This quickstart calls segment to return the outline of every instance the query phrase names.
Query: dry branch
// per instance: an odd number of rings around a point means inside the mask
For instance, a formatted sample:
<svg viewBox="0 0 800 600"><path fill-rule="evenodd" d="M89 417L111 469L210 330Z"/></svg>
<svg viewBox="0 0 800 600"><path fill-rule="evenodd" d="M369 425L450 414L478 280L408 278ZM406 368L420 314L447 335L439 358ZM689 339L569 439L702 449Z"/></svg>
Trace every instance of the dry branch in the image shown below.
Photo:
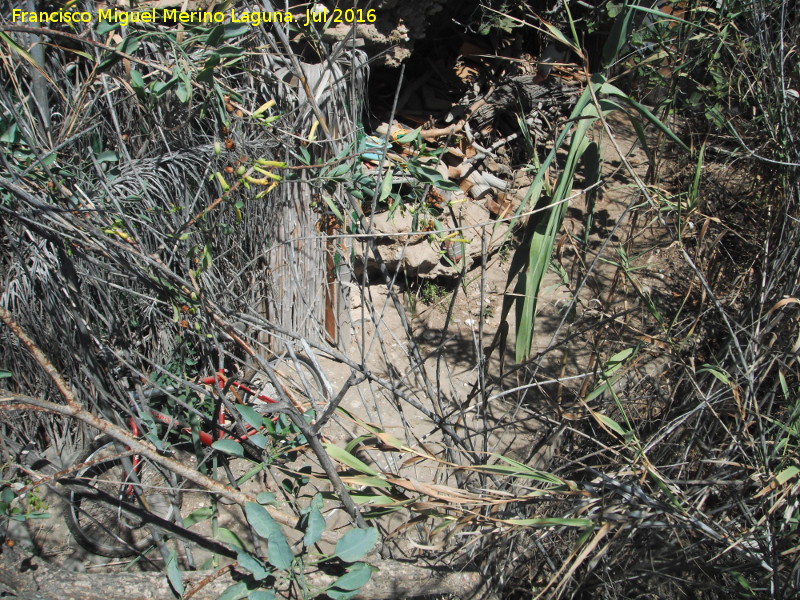
<svg viewBox="0 0 800 600"><path fill-rule="evenodd" d="M77 573L67 571L35 557L5 548L0 559L0 592L13 595L19 600L60 600L67 598L86 600L107 600L111 598L146 598L150 600L173 599L174 595L165 576L160 573ZM452 572L431 567L421 567L396 561L386 560L371 562L378 570L354 598L375 600L436 595L452 595L463 598L473 597L481 590L482 578L478 572ZM227 588L246 576L231 566L217 578L213 578L217 571L198 571L184 574L184 587L189 590L209 578L209 582L199 588L192 598L196 600L215 599ZM310 588L323 589L331 585L338 576L318 572L305 575ZM278 597L288 597L278 591Z"/></svg>

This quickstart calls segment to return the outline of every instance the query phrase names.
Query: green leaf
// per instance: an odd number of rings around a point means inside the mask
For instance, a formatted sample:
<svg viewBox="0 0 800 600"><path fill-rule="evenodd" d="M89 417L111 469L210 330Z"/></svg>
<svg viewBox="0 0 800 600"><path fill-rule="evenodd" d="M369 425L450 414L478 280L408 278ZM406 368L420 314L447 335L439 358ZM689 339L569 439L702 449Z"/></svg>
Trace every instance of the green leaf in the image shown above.
<svg viewBox="0 0 800 600"><path fill-rule="evenodd" d="M213 67L214 68L219 65L221 61L221 57L219 53L213 52L204 63L204 70L209 70L213 71Z"/></svg>
<svg viewBox="0 0 800 600"><path fill-rule="evenodd" d="M184 587L181 572L177 564L177 555L174 549L169 552L170 553L166 563L166 571L168 580L172 588L179 597L182 597L184 593Z"/></svg>
<svg viewBox="0 0 800 600"><path fill-rule="evenodd" d="M142 74L133 68L130 73L131 85L132 88L140 100L143 100L145 96L145 83Z"/></svg>
<svg viewBox="0 0 800 600"><path fill-rule="evenodd" d="M257 446L258 448L262 449L266 448L268 441L266 437L259 433L257 433L252 435L248 438L250 442Z"/></svg>
<svg viewBox="0 0 800 600"><path fill-rule="evenodd" d="M355 448L356 448L365 441L373 438L374 436L369 434L365 434L356 437L346 444L344 450L348 453L352 453Z"/></svg>
<svg viewBox="0 0 800 600"><path fill-rule="evenodd" d="M16 123L11 123L7 124L7 128L0 134L0 143L15 143L19 137L18 129Z"/></svg>
<svg viewBox="0 0 800 600"><path fill-rule="evenodd" d="M270 537L268 541L268 559L270 563L277 568L289 571L291 569L294 558L287 540L281 530L280 534L276 534Z"/></svg>
<svg viewBox="0 0 800 600"><path fill-rule="evenodd" d="M613 375L636 351L638 347L632 347L619 352L610 357L606 363L604 370L603 368L604 373L607 377Z"/></svg>
<svg viewBox="0 0 800 600"><path fill-rule="evenodd" d="M447 181L439 171L431 167L419 164L409 163L407 167L410 173L421 182L434 184L435 185Z"/></svg>
<svg viewBox="0 0 800 600"><path fill-rule="evenodd" d="M744 588L749 595L749 597L754 597L752 588L747 580L743 574L738 572L734 572L736 576L737 581L742 588Z"/></svg>
<svg viewBox="0 0 800 600"><path fill-rule="evenodd" d="M250 572L254 578L258 581L262 580L269 576L271 573L262 562L247 552L239 552L237 556L237 560L240 567Z"/></svg>
<svg viewBox="0 0 800 600"><path fill-rule="evenodd" d="M384 201L388 197L391 192L393 180L391 169L387 169L384 175L378 200L380 202Z"/></svg>
<svg viewBox="0 0 800 600"><path fill-rule="evenodd" d="M346 562L354 562L360 559L372 549L378 540L378 530L373 527L365 529L353 529L344 534L342 538L337 542L334 555Z"/></svg>
<svg viewBox="0 0 800 600"><path fill-rule="evenodd" d="M503 304L502 319L506 320L511 307L515 305L517 326L516 339L516 358L519 363L529 355L532 346L534 326L539 289L549 264L556 237L567 210L567 199L570 194L578 160L587 147L586 134L593 123L596 112L592 104L591 90L587 87L575 105L568 121L574 125L563 128L550 152L539 168L526 196L525 203L534 206L539 205L546 174L558 151L572 131L572 138L566 160L548 204L549 208L532 216L528 222L523 240L515 253L509 270L508 281L509 286L517 279L513 294L508 294ZM597 85L606 80L593 76L590 86Z"/></svg>
<svg viewBox="0 0 800 600"><path fill-rule="evenodd" d="M544 483L558 485L567 485L566 481L554 475L533 468L529 466L504 456L491 454L491 456L507 463L507 465L497 464L475 466L474 470L482 472L506 474L507 475L525 478Z"/></svg>
<svg viewBox="0 0 800 600"><path fill-rule="evenodd" d="M119 162L119 157L117 153L113 151L105 151L96 156L96 161L100 164L107 162Z"/></svg>
<svg viewBox="0 0 800 600"><path fill-rule="evenodd" d="M442 179L441 181L438 181L433 184L436 188L448 191L460 191L460 187L456 183L446 179Z"/></svg>
<svg viewBox="0 0 800 600"><path fill-rule="evenodd" d="M207 67L198 72L196 76L196 79L199 83L212 84L214 71L213 67Z"/></svg>
<svg viewBox="0 0 800 600"><path fill-rule="evenodd" d="M337 579L331 587L340 590L350 591L359 589L368 582L373 571L377 571L377 569L366 563L360 562L355 564L343 575Z"/></svg>
<svg viewBox="0 0 800 600"><path fill-rule="evenodd" d="M614 419L600 413L595 413L596 418L602 422L605 426L611 429L615 432L624 437L628 434Z"/></svg>
<svg viewBox="0 0 800 600"><path fill-rule="evenodd" d="M269 514L263 506L253 502L247 502L244 507L247 520L251 524L258 535L268 540L268 561L277 568L287 570L291 568L294 557L281 527Z"/></svg>
<svg viewBox="0 0 800 600"><path fill-rule="evenodd" d="M207 35L206 44L209 48L214 48L222 40L222 36L224 33L224 25L220 25L211 29Z"/></svg>
<svg viewBox="0 0 800 600"><path fill-rule="evenodd" d="M136 52L140 44L140 38L133 36L126 37L118 44L117 49L119 51L131 55Z"/></svg>
<svg viewBox="0 0 800 600"><path fill-rule="evenodd" d="M308 514L307 520L307 524L304 537L304 547L310 547L320 540L326 524L323 516L320 510L315 506L313 506Z"/></svg>
<svg viewBox="0 0 800 600"><path fill-rule="evenodd" d="M4 370L0 370L0 379L10 378L13 377L13 373L9 371Z"/></svg>
<svg viewBox="0 0 800 600"><path fill-rule="evenodd" d="M276 497L274 493L270 492L260 492L256 497L257 502L262 505L267 504L276 504Z"/></svg>
<svg viewBox="0 0 800 600"><path fill-rule="evenodd" d="M778 372L781 389L784 396L787 400L790 398L789 389L784 373L781 371Z"/></svg>
<svg viewBox="0 0 800 600"><path fill-rule="evenodd" d="M243 24L233 23L234 22L224 25L223 28L222 39L228 39L240 36L249 32L252 31L252 27L247 23Z"/></svg>
<svg viewBox="0 0 800 600"><path fill-rule="evenodd" d="M608 9L608 13L611 18L615 18L614 23L604 46L603 53L603 65L610 66L616 59L620 52L629 43L634 12L629 6L621 15L611 13L614 8L619 12L618 5L611 4Z"/></svg>
<svg viewBox="0 0 800 600"><path fill-rule="evenodd" d="M776 475L776 480L779 485L783 485L785 483L790 479L800 474L800 468L795 466L791 466L784 469Z"/></svg>
<svg viewBox="0 0 800 600"><path fill-rule="evenodd" d="M599 385L590 393L583 399L584 403L588 403L587 404L596 398L602 396L606 392L611 390L612 384L617 382L618 378L612 378L612 379L604 381Z"/></svg>
<svg viewBox="0 0 800 600"><path fill-rule="evenodd" d="M142 75L139 71L135 69L131 69L130 74L131 84L134 89L139 88L144 88L144 80Z"/></svg>
<svg viewBox="0 0 800 600"><path fill-rule="evenodd" d="M250 600L275 600L276 594L274 590L254 590L249 593L248 598Z"/></svg>
<svg viewBox="0 0 800 600"><path fill-rule="evenodd" d="M121 23L119 21L103 20L98 20L97 22L96 31L100 36L104 36L114 29L121 27Z"/></svg>
<svg viewBox="0 0 800 600"><path fill-rule="evenodd" d="M359 459L345 451L345 450L331 443L323 443L326 451L330 457L356 470L365 474L377 477L378 473Z"/></svg>
<svg viewBox="0 0 800 600"><path fill-rule="evenodd" d="M699 151L697 162L695 169L695 174L689 191L690 200L694 203L698 202L701 183L701 178L703 171L704 154L705 152L706 145L704 142Z"/></svg>
<svg viewBox="0 0 800 600"><path fill-rule="evenodd" d="M238 550L245 550L245 545L241 539L232 531L223 527L218 527L215 536L216 539L237 549Z"/></svg>
<svg viewBox="0 0 800 600"><path fill-rule="evenodd" d="M9 487L5 487L0 493L0 501L5 502L3 503L10 504L14 500L15 496L14 491Z"/></svg>
<svg viewBox="0 0 800 600"><path fill-rule="evenodd" d="M186 517L183 520L183 527L189 528L197 523L205 520L211 517L215 512L213 508L209 506L210 507L201 507L192 512Z"/></svg>
<svg viewBox="0 0 800 600"><path fill-rule="evenodd" d="M238 582L227 588L216 600L240 600L248 596L249 591L245 582Z"/></svg>
<svg viewBox="0 0 800 600"><path fill-rule="evenodd" d="M310 165L311 161L311 157L309 151L304 147L302 146L298 148L298 152L300 153L301 157L300 156L301 162L305 165Z"/></svg>
<svg viewBox="0 0 800 600"><path fill-rule="evenodd" d="M176 95L181 103L185 104L189 101L191 97L192 89L191 85L185 82L186 81L181 81L177 86L176 91Z"/></svg>
<svg viewBox="0 0 800 600"><path fill-rule="evenodd" d="M421 127L420 127L410 132L396 137L396 141L402 144L405 144L413 142L419 138L421 133Z"/></svg>
<svg viewBox="0 0 800 600"><path fill-rule="evenodd" d="M213 263L213 257L211 248L211 244L205 244L201 253L200 259L200 263L203 270L209 269Z"/></svg>
<svg viewBox="0 0 800 600"><path fill-rule="evenodd" d="M247 502L245 505L245 514L248 521L258 535L267 539L274 534L278 534L283 535L280 525L275 521L264 507L254 502Z"/></svg>
<svg viewBox="0 0 800 600"><path fill-rule="evenodd" d="M689 151L689 147L675 135L670 128L662 122L646 107L633 99L618 88L604 81L596 90L596 93L605 93L610 94L619 98L637 110L640 114L644 118L655 126L687 152Z"/></svg>
<svg viewBox="0 0 800 600"><path fill-rule="evenodd" d="M731 385L731 380L730 375L723 369L717 366L712 365L708 364L703 364L701 368L696 371L700 373L706 372L711 374L721 382L726 385Z"/></svg>
<svg viewBox="0 0 800 600"><path fill-rule="evenodd" d="M574 52L579 55L581 55L581 50L565 36L558 28L551 24L545 21L542 21L551 36L558 41L567 46Z"/></svg>
<svg viewBox="0 0 800 600"><path fill-rule="evenodd" d="M263 422L263 416L250 406L237 403L236 408L244 420L253 428L260 428Z"/></svg>
<svg viewBox="0 0 800 600"><path fill-rule="evenodd" d="M5 34L4 32L0 31L0 41L4 42L10 49L21 57L26 61L47 80L54 85L56 85L43 69L36 61L28 51L20 45L12 38Z"/></svg>
<svg viewBox="0 0 800 600"><path fill-rule="evenodd" d="M164 94L175 81L174 79L167 82L157 81L153 81L149 86L152 93L157 97L159 97Z"/></svg>
<svg viewBox="0 0 800 600"><path fill-rule="evenodd" d="M244 457L244 451L240 443L230 439L220 439L211 444L213 448L227 454L239 457Z"/></svg>
<svg viewBox="0 0 800 600"><path fill-rule="evenodd" d="M330 196L326 194L323 194L322 197L328 207L341 224L345 221L345 220L342 214Z"/></svg>
<svg viewBox="0 0 800 600"><path fill-rule="evenodd" d="M638 110L645 118L658 128L683 149L688 152L689 150L688 146L673 133L671 129L659 120L648 108L629 97L627 99L628 103Z"/></svg>

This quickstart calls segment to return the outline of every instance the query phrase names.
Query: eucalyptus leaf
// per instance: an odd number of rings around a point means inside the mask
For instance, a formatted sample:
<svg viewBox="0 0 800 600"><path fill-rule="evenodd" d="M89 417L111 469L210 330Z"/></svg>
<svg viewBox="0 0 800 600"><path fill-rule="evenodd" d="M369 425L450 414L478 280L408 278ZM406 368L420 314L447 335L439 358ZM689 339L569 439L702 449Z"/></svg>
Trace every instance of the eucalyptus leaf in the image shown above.
<svg viewBox="0 0 800 600"><path fill-rule="evenodd" d="M261 427L263 420L263 416L250 406L241 404L237 404L236 409L245 421L252 427L257 428Z"/></svg>
<svg viewBox="0 0 800 600"><path fill-rule="evenodd" d="M266 448L268 441L266 437L259 433L257 433L252 435L248 438L250 442L259 448L262 449Z"/></svg>
<svg viewBox="0 0 800 600"><path fill-rule="evenodd" d="M218 527L215 534L215 538L220 541L239 550L245 550L245 545L238 535L229 529L222 527Z"/></svg>
<svg viewBox="0 0 800 600"><path fill-rule="evenodd" d="M269 537L268 542L268 559L270 563L277 568L289 571L291 569L294 558L285 535L281 531Z"/></svg>
<svg viewBox="0 0 800 600"><path fill-rule="evenodd" d="M270 492L264 492L266 491L258 493L256 497L257 502L262 505L267 504L276 504L276 497L274 493Z"/></svg>
<svg viewBox="0 0 800 600"><path fill-rule="evenodd" d="M346 562L355 562L371 551L378 539L378 530L373 527L363 529L353 529L344 534L341 539L337 542L334 555Z"/></svg>
<svg viewBox="0 0 800 600"><path fill-rule="evenodd" d="M221 38L225 40L240 36L252 31L252 28L249 23L240 24L232 22L223 26Z"/></svg>
<svg viewBox="0 0 800 600"><path fill-rule="evenodd" d="M304 547L310 547L320 540L326 524L324 517L319 509L320 508L313 506L309 512L307 518L307 523L304 538Z"/></svg>
<svg viewBox="0 0 800 600"><path fill-rule="evenodd" d="M264 566L262 562L247 552L239 552L237 556L237 561L240 567L250 572L254 578L258 581L262 580L269 576L272 573Z"/></svg>
<svg viewBox="0 0 800 600"><path fill-rule="evenodd" d="M230 439L221 439L212 443L212 448L213 448L227 454L239 457L244 457L244 450L240 443Z"/></svg>
<svg viewBox="0 0 800 600"><path fill-rule="evenodd" d="M177 564L177 556L175 550L171 550L166 563L166 572L169 583L172 588L178 596L183 596L184 592L184 585L182 579L182 574Z"/></svg>
<svg viewBox="0 0 800 600"><path fill-rule="evenodd" d="M240 600L248 596L249 591L245 582L238 582L227 588L216 600Z"/></svg>
<svg viewBox="0 0 800 600"><path fill-rule="evenodd" d="M245 514L248 521L258 535L267 539L275 533L283 534L280 526L272 517L264 507L254 502L247 502L245 505Z"/></svg>
<svg viewBox="0 0 800 600"><path fill-rule="evenodd" d="M369 580L373 572L378 569L362 562L355 564L343 575L337 579L331 587L339 590L350 591L357 590L364 586Z"/></svg>
<svg viewBox="0 0 800 600"><path fill-rule="evenodd" d="M246 502L245 507L246 518L258 535L268 540L268 561L277 568L285 570L290 570L294 557L282 529L278 523L272 518L264 507L254 502Z"/></svg>

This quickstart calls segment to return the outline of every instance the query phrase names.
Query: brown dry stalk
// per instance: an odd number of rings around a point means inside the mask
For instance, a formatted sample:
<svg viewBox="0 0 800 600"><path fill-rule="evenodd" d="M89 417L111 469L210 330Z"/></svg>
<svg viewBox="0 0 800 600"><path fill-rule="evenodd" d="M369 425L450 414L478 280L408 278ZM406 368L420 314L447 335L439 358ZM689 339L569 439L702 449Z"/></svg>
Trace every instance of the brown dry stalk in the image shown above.
<svg viewBox="0 0 800 600"><path fill-rule="evenodd" d="M196 594L211 583L223 575L227 571L231 571L239 564L235 562L230 565L226 565L211 573L199 581L183 595L183 600L187 600Z"/></svg>
<svg viewBox="0 0 800 600"><path fill-rule="evenodd" d="M53 381L59 391L64 397L70 408L77 410L81 410L82 408L73 391L47 357L35 343L19 325L8 310L0 305L0 319L23 344L33 356L47 374Z"/></svg>

